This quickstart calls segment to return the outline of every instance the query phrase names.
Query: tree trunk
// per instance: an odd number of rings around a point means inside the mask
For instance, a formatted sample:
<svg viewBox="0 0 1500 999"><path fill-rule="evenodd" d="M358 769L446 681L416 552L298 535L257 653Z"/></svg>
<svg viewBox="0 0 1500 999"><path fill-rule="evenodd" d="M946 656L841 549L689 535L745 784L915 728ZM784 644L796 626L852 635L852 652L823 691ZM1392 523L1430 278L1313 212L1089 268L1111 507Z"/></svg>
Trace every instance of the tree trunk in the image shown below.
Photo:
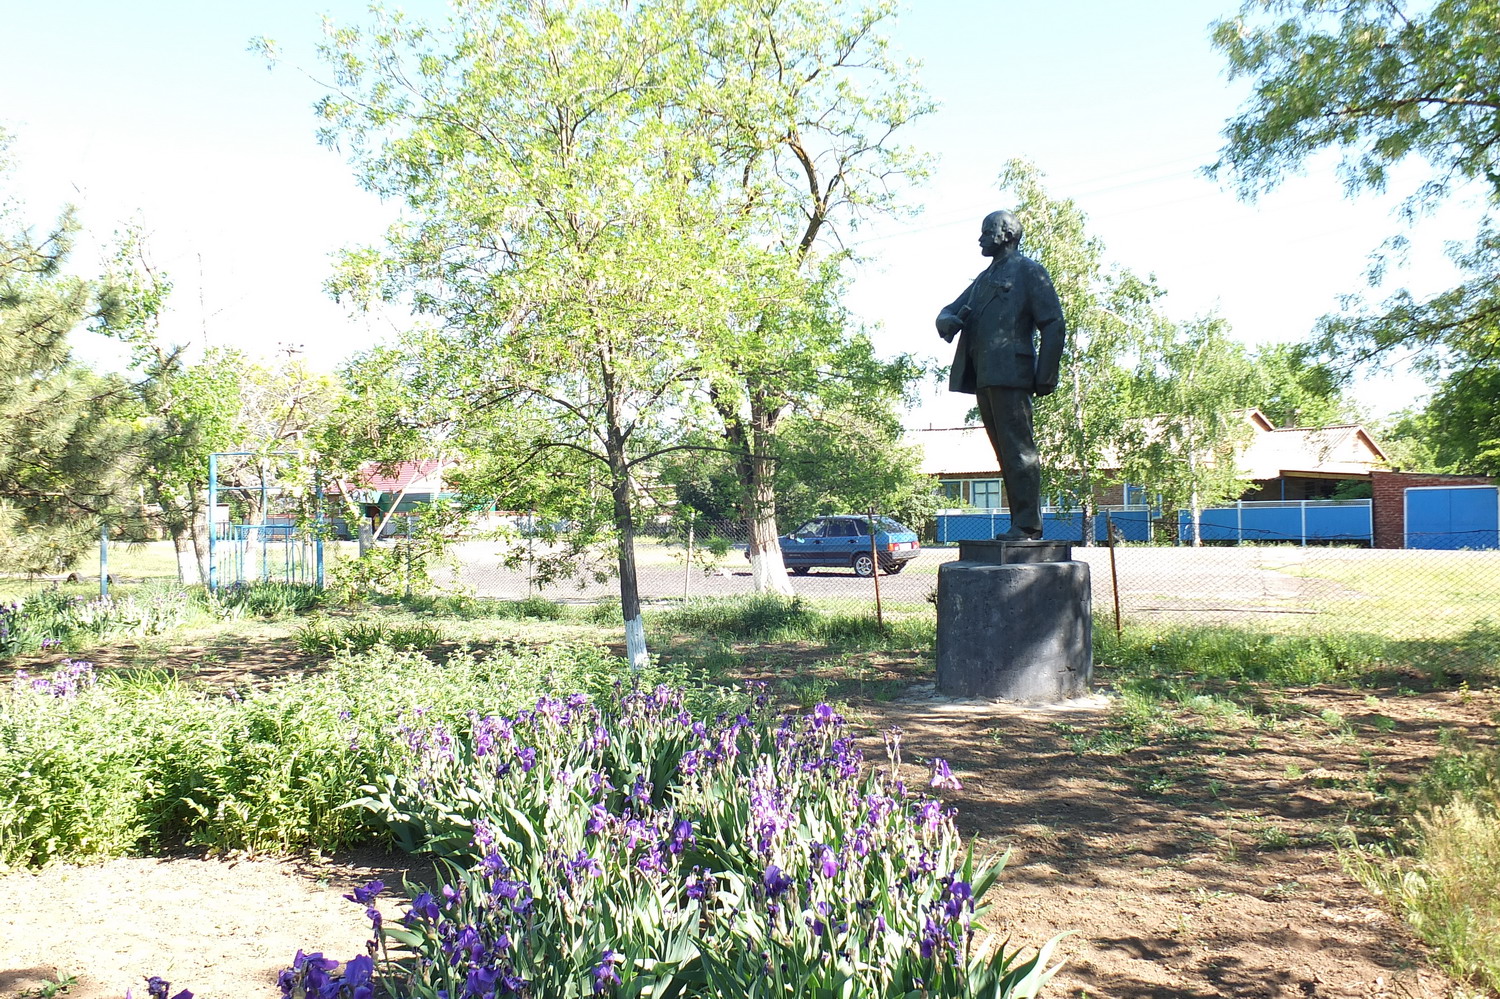
<svg viewBox="0 0 1500 999"><path fill-rule="evenodd" d="M200 501L198 490L190 483L188 490L190 513L188 527L193 550L197 566L199 582L206 587L209 581L209 561L208 536L214 511L208 510L204 502ZM203 517L198 516L200 510L205 511Z"/></svg>
<svg viewBox="0 0 1500 999"><path fill-rule="evenodd" d="M614 374L606 354L601 359L601 370L606 416L605 455L610 475L610 485L614 520L618 536L618 562L620 601L626 641L626 656L633 674L643 671L648 665L648 653L640 604L634 546L635 531L630 483L630 467L627 455L628 434L623 430Z"/></svg>
<svg viewBox="0 0 1500 999"><path fill-rule="evenodd" d="M731 447L741 455L736 462L738 474L745 488L745 497L741 508L748 531L747 549L750 561L754 592L793 596L795 592L789 579L779 545L775 511L773 464L768 452L774 418L752 399L750 427L737 414L720 411L725 421L725 433Z"/></svg>
<svg viewBox="0 0 1500 999"><path fill-rule="evenodd" d="M623 450L623 441L617 440L612 429L607 453L611 474L611 491L615 524L618 535L618 566L621 610L625 626L626 653L632 672L641 672L649 663L640 603L634 547L635 533L628 467Z"/></svg>
<svg viewBox="0 0 1500 999"><path fill-rule="evenodd" d="M775 497L771 479L772 469L770 460L758 448L749 457L749 497L746 520L749 533L748 545L754 589L755 593L773 593L785 596L794 596L795 592L790 582L778 541L779 533L775 517Z"/></svg>
<svg viewBox="0 0 1500 999"><path fill-rule="evenodd" d="M191 542L186 525L174 519L169 528L176 558L179 583L183 585L192 585L197 574L197 563L191 548Z"/></svg>
<svg viewBox="0 0 1500 999"><path fill-rule="evenodd" d="M1190 518L1192 533L1192 547L1201 547L1202 543L1201 534L1201 506L1196 479L1196 456L1189 454L1189 468L1194 480L1190 492Z"/></svg>

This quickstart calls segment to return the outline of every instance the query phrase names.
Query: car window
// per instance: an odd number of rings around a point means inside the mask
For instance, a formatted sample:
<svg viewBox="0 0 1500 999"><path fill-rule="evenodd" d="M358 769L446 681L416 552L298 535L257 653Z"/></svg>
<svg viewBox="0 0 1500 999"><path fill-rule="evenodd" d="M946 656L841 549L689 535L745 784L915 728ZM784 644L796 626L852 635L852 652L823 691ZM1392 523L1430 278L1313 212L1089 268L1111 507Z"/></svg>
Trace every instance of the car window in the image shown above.
<svg viewBox="0 0 1500 999"><path fill-rule="evenodd" d="M802 537L823 537L825 524L821 521L815 520L806 523L793 532L794 535Z"/></svg>
<svg viewBox="0 0 1500 999"><path fill-rule="evenodd" d="M882 516L876 518L881 530L891 533L914 533L907 527L891 518Z"/></svg>
<svg viewBox="0 0 1500 999"><path fill-rule="evenodd" d="M861 521L849 520L841 521L844 536L856 537L860 536L864 536L868 534L865 524Z"/></svg>

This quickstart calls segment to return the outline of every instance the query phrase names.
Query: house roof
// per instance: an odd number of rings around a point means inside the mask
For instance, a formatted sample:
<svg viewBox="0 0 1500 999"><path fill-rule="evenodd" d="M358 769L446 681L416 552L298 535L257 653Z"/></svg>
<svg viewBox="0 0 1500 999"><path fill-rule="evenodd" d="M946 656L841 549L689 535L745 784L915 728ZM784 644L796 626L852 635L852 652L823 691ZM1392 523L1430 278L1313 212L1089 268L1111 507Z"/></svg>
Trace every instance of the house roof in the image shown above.
<svg viewBox="0 0 1500 999"><path fill-rule="evenodd" d="M1236 458L1244 475L1252 480L1277 478L1285 475L1363 475L1386 464L1386 456L1364 428L1355 424L1340 424L1323 427L1279 428L1257 433Z"/></svg>
<svg viewBox="0 0 1500 999"><path fill-rule="evenodd" d="M922 450L921 472L930 476L951 475L982 474L1000 475L1000 468L993 449L983 427L954 427L907 431L907 442L920 446Z"/></svg>
<svg viewBox="0 0 1500 999"><path fill-rule="evenodd" d="M351 489L357 488L375 490L385 495L395 496L405 490L409 493L436 493L441 491L443 486L443 472L452 467L452 463L437 459L423 459L396 463L389 472L383 471L378 463L367 463L362 465L355 479L347 483ZM332 488L336 492L340 491L340 483L336 482Z"/></svg>
<svg viewBox="0 0 1500 999"><path fill-rule="evenodd" d="M1364 475L1387 464L1386 456L1364 428L1353 423L1311 428L1278 428L1256 408L1243 413L1253 432L1236 457L1243 477L1255 480L1301 475L1336 476ZM931 476L1000 475L1000 468L983 427L954 427L907 431L906 441L922 448L921 472Z"/></svg>

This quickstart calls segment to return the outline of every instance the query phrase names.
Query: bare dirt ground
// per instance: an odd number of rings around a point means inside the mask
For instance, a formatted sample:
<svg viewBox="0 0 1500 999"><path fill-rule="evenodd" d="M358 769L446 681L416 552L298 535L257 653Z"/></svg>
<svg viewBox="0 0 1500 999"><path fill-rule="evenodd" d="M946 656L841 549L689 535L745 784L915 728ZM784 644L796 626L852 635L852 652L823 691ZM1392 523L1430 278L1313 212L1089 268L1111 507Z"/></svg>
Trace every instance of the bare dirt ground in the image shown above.
<svg viewBox="0 0 1500 999"><path fill-rule="evenodd" d="M1372 812L1377 784L1410 782L1428 765L1443 727L1486 738L1495 696L1437 693L1367 701L1366 693L1315 689L1297 693L1285 706L1295 717L1280 725L1144 746L1118 756L1076 755L1071 746L1099 735L1106 713L1088 705L1052 711L907 700L880 712L879 725L900 725L909 751L946 755L965 787L952 795L962 829L983 847L1013 850L988 921L1002 937L1031 942L1073 930L1062 948L1068 963L1053 982L1052 995L1122 999L1209 997L1439 997L1453 994L1454 984L1426 963L1422 945L1342 867L1331 835L1346 825L1374 833L1383 817Z"/></svg>
<svg viewBox="0 0 1500 999"><path fill-rule="evenodd" d="M1385 789L1415 780L1438 750L1440 729L1454 729L1483 742L1500 699L1496 691L1427 693L1314 689L1272 695L1253 719L1184 721L1177 730L1112 756L1092 752L1119 731L1104 697L1055 710L945 700L917 684L896 701L854 701L855 721L874 763L883 759L880 733L894 724L902 729L908 782L919 782L930 757L945 756L965 785L949 796L981 856L1011 850L1010 862L992 896L986 927L1019 945L1071 931L1059 952L1068 962L1047 994L1072 999L1198 999L1202 997L1447 997L1455 985L1426 963L1423 948L1382 905L1343 871L1331 838L1348 826L1373 835L1388 819L1378 804ZM119 999L129 987L142 997L144 976L160 975L206 999L272 999L277 975L299 948L345 959L363 950L367 924L359 908L340 896L370 879L431 881L431 872L401 855L365 852L325 859L221 858L124 859L86 867L62 865L0 877L0 997L31 995L56 976L77 975L71 999ZM895 663L893 676L910 675L912 663Z"/></svg>

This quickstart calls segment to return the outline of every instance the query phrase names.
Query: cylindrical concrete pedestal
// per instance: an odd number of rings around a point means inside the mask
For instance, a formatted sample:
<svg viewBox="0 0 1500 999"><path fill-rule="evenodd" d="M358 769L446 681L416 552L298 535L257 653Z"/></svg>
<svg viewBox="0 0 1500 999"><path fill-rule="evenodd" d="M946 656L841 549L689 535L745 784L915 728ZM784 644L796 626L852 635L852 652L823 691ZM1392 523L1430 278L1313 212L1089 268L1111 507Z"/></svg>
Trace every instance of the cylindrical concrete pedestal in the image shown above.
<svg viewBox="0 0 1500 999"><path fill-rule="evenodd" d="M1092 665L1091 596L1089 565L1078 561L1012 561L997 553L998 562L968 560L970 554L989 555L964 546L960 560L941 565L938 578L936 667L938 693L950 696L1010 699L1029 702L1056 702L1084 695L1088 691Z"/></svg>

